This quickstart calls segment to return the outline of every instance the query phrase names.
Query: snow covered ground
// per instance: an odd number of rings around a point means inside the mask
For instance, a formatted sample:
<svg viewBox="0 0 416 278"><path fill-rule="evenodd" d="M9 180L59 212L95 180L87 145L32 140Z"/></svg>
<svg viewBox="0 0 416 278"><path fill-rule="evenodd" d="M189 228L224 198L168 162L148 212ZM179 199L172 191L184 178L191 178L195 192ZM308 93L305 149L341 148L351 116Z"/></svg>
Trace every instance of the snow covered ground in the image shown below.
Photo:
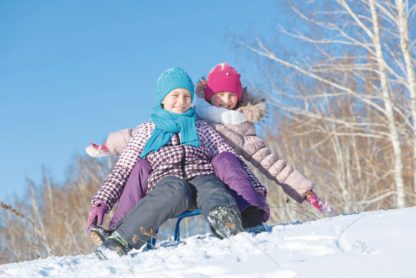
<svg viewBox="0 0 416 278"><path fill-rule="evenodd" d="M0 265L0 277L170 277L219 277L223 278L234 277L242 278L255 277L277 278L282 277L375 277L379 278L386 277L416 277L416 207L399 210L379 211L327 218L301 224L276 225L270 233L262 233L255 236L247 233L240 234L233 238L225 240L219 240L208 235L191 237L176 245L170 246L164 242L162 247L157 250L140 253L133 251L134 255L110 261L99 261L94 254L69 257L56 257L12 264Z"/></svg>

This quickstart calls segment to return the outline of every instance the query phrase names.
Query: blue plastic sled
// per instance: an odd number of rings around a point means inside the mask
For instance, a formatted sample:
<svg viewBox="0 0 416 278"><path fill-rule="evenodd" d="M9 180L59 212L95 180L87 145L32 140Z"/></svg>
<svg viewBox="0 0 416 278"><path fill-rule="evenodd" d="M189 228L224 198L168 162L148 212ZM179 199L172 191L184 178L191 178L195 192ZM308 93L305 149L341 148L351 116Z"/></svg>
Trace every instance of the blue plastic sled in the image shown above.
<svg viewBox="0 0 416 278"><path fill-rule="evenodd" d="M201 215L201 213L199 209L194 209L196 210L189 210L177 215L175 218L177 219L174 232L174 241L176 242L180 241L180 224L183 219L189 217L194 216ZM154 247L156 243L156 237L152 237L152 238L148 240L147 244L147 248L150 249L154 249Z"/></svg>

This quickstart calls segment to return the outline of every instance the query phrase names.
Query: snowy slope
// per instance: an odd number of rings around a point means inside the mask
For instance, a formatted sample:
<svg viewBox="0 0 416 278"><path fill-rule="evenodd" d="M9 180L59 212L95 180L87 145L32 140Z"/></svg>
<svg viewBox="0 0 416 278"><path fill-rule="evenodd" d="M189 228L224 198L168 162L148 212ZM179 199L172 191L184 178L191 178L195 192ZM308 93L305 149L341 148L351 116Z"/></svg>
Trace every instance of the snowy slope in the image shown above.
<svg viewBox="0 0 416 278"><path fill-rule="evenodd" d="M268 277L272 278L283 277L378 277L416 277L416 207L399 210L380 211L340 216L299 224L275 226L272 232L259 234L255 236L246 233L240 234L231 239L221 240L206 235L190 237L178 245L166 245L157 250L140 253L134 251L134 255L110 261L99 261L94 254L69 257L51 257L34 261L0 265L0 277L170 277L222 277Z"/></svg>

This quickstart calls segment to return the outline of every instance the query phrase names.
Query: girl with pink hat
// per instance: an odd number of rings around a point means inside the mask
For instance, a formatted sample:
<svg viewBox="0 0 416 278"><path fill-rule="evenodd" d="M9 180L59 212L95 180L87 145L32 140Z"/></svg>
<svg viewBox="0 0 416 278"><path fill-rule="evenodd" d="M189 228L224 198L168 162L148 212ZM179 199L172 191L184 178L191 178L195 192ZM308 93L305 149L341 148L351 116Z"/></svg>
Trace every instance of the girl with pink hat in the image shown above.
<svg viewBox="0 0 416 278"><path fill-rule="evenodd" d="M284 192L300 204L305 200L320 212L326 212L330 210L327 204L319 200L316 194L312 190L314 183L308 178L278 157L267 147L264 141L257 136L254 124L262 119L266 111L265 101L252 95L242 86L241 77L235 68L226 63L220 63L212 68L206 79L202 79L198 82L194 104L198 118L205 120L219 132L228 144L232 146L240 156L251 163L277 185L281 186ZM259 183L252 173L248 171L252 184L247 186L239 182L239 173L243 172L240 159L233 155L225 152L218 155L212 161L216 176L226 184L234 194L242 215L243 226L246 228L255 226L267 221L270 214L266 199L266 190ZM120 202L124 199L127 200L115 214L110 224L110 229L146 194L146 180L152 169L146 160L140 160L131 173L133 182L127 183ZM131 137L131 128L110 133L105 143L101 145L90 144L86 150L88 154L94 157L109 155L119 155L125 148Z"/></svg>

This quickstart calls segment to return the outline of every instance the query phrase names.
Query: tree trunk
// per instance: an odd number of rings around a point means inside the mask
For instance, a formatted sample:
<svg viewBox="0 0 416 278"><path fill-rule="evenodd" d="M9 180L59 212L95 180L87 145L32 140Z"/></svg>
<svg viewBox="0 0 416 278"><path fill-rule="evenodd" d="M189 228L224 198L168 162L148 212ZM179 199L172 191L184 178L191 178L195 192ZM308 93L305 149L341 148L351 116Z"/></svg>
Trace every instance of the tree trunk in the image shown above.
<svg viewBox="0 0 416 278"><path fill-rule="evenodd" d="M416 122L416 80L414 68L412 62L410 50L410 42L408 28L408 21L407 10L404 3L408 4L407 1L403 2L403 0L396 0L396 5L398 13L398 24L400 36L400 44L402 53L404 58L406 69L408 88L410 96L410 107L413 127L412 134L413 155L412 159L413 163L413 190L416 194Z"/></svg>
<svg viewBox="0 0 416 278"><path fill-rule="evenodd" d="M402 175L403 171L402 155L398 131L396 127L393 108L393 103L389 89L385 61L383 57L383 52L380 40L380 28L374 0L369 0L369 5L371 13L371 17L373 26L373 43L376 53L376 58L378 66L378 74L380 79L382 94L384 99L384 103L390 136L390 140L392 145L394 158L394 176L396 191L396 204L399 209L405 207L405 189L403 177Z"/></svg>

